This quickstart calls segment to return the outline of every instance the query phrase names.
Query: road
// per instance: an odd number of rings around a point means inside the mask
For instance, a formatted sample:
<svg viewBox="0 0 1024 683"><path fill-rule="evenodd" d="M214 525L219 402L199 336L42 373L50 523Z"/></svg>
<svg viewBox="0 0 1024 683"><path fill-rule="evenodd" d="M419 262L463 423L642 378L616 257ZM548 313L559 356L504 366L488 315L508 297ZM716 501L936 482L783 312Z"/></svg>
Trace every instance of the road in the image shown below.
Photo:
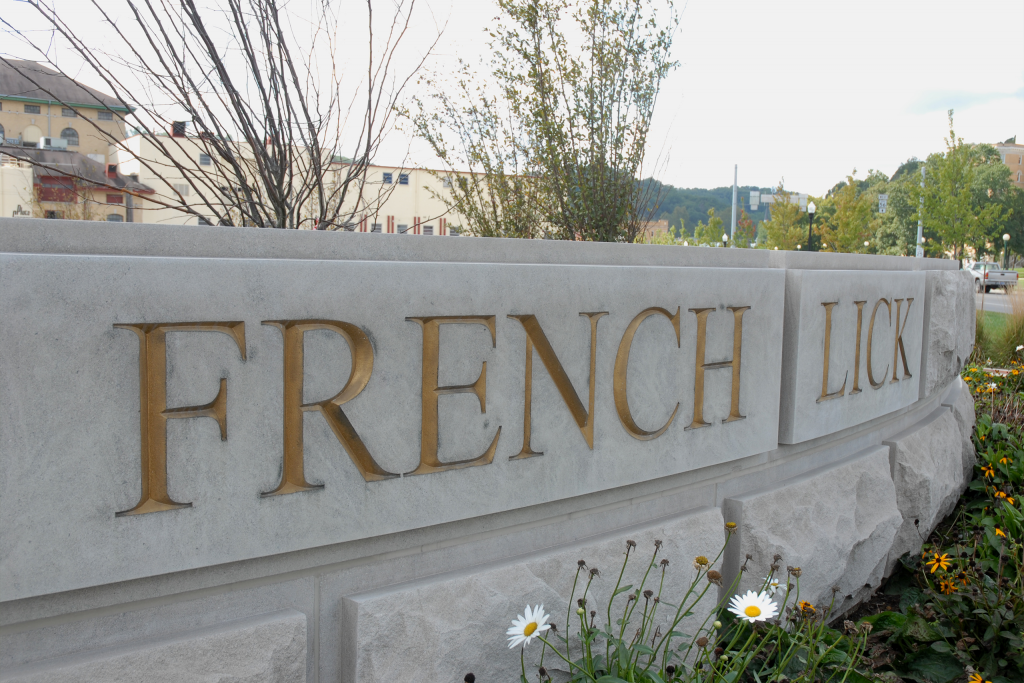
<svg viewBox="0 0 1024 683"><path fill-rule="evenodd" d="M984 295L984 310L989 312L1006 313L1012 313L1012 309L1009 298L1003 289L998 289L990 291ZM982 294L976 292L976 310L982 310Z"/></svg>

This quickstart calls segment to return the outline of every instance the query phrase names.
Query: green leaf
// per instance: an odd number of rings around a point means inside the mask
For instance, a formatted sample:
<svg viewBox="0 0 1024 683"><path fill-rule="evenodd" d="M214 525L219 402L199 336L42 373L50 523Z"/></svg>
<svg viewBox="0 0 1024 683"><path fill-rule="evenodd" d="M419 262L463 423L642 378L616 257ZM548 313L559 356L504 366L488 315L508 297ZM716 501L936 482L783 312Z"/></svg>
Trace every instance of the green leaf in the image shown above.
<svg viewBox="0 0 1024 683"><path fill-rule="evenodd" d="M905 614L910 606L919 603L922 596L921 590L914 588L910 588L903 592L900 600L899 607L900 612Z"/></svg>
<svg viewBox="0 0 1024 683"><path fill-rule="evenodd" d="M605 675L597 679L597 683L629 683L623 679L616 676L610 675Z"/></svg>
<svg viewBox="0 0 1024 683"><path fill-rule="evenodd" d="M911 678L922 683L948 683L961 676L963 672L962 667L952 655L937 652L929 648L922 651L913 657L906 665L906 674L900 673L905 678Z"/></svg>
<svg viewBox="0 0 1024 683"><path fill-rule="evenodd" d="M619 594L625 592L630 591L633 587L633 585L629 585L618 588L620 589L615 590L612 596L613 598Z"/></svg>
<svg viewBox="0 0 1024 683"><path fill-rule="evenodd" d="M928 621L919 616L915 616L908 619L903 631L907 636L921 642L927 642L939 640L941 637Z"/></svg>
<svg viewBox="0 0 1024 683"><path fill-rule="evenodd" d="M931 648L937 652L944 653L948 653L952 651L952 647L948 643L944 641L936 641L931 644Z"/></svg>

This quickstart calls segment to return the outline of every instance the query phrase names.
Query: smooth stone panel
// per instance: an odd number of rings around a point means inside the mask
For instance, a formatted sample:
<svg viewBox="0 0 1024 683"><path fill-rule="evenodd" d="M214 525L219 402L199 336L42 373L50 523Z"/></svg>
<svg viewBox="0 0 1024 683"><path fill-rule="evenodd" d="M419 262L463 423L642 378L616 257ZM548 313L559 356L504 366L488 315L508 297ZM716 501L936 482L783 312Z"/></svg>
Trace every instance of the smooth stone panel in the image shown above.
<svg viewBox="0 0 1024 683"><path fill-rule="evenodd" d="M52 660L28 667L6 669L0 676L3 683L136 683L141 680L186 683L304 683L306 679L306 615L293 610L285 610L255 618L234 622L161 640L137 642L127 646L65 659Z"/></svg>
<svg viewBox="0 0 1024 683"><path fill-rule="evenodd" d="M759 590L776 554L781 555L779 579L785 585L787 566L801 567L799 598L826 609L833 599L832 586L838 587L832 615L839 615L868 596L881 582L889 549L902 520L896 501L896 492L889 473L888 448L875 447L839 463L787 481L767 490L727 499L724 505L725 518L739 524L738 543L730 549L727 565L731 570L731 579L748 554L752 557L740 581L740 591Z"/></svg>
<svg viewBox="0 0 1024 683"><path fill-rule="evenodd" d="M664 543L646 585L658 593L662 558L670 559L664 575L663 600L677 604L694 578L693 561L698 554L714 558L724 543L724 523L720 510L712 507L612 536L586 540L579 544L528 556L513 562L480 567L343 599L343 683L387 681L420 682L459 681L471 671L479 681L517 681L520 670L520 651L508 649L506 630L527 605L542 605L563 633L579 559L601 572L591 585L586 609L598 611L597 624L606 623L607 599L616 586L628 539L636 542L621 584L639 586L653 554L656 538ZM682 623L683 630L693 633L714 609L718 589L711 585L693 615ZM526 650L527 672L531 679L536 673L542 644L535 640ZM548 651L543 664L554 671L567 667ZM619 594L614 604L612 620L619 618L626 602L626 594ZM665 630L671 611L661 607L655 621ZM578 619L573 602L571 619ZM582 584L577 587L577 598L582 594Z"/></svg>
<svg viewBox="0 0 1024 683"><path fill-rule="evenodd" d="M902 555L919 551L924 541L941 520L952 511L969 480L965 475L962 441L956 418L949 409L942 407L929 418L884 443L889 446L898 505L903 521L889 554L886 570L887 575Z"/></svg>
<svg viewBox="0 0 1024 683"><path fill-rule="evenodd" d="M914 377L921 366L922 325L926 274L921 272L787 270L786 305L779 442L787 444L799 443L847 428L910 405L919 399L919 383ZM827 387L824 386L827 303L832 303L830 319ZM902 348L897 348L897 313ZM857 302L865 302L859 312Z"/></svg>
<svg viewBox="0 0 1024 683"><path fill-rule="evenodd" d="M10 600L344 542L530 506L662 478L772 450L777 444L784 272L780 271L680 268L0 255L0 405L3 478L0 482L0 599ZM304 412L304 472L307 482L324 488L266 497L281 481L283 452L282 332L262 321L340 319L364 329L374 349L373 372L365 389L341 408L379 467L402 477L367 482L319 411ZM211 401L226 378L226 441L211 418L171 419L167 426L168 496L190 508L116 518L141 497L139 338L114 324L242 320L245 325L246 360L228 335L209 331L167 333L167 406L197 406ZM474 384L486 362L485 413L475 395L438 393L439 463L478 459L500 432L492 463L412 476L421 462L423 331L410 316L495 316L496 342L482 324L445 324L439 333L439 386ZM597 328L593 450L589 446L536 351L532 359L532 447L544 455L512 460L523 448L526 334L513 315L535 314L582 406L589 412L590 327L582 311L608 312ZM305 335L304 403L323 401L339 393L350 375L351 355L341 334L316 329ZM657 439L639 440L625 431L612 395L616 353L627 326L645 307L680 310L680 344L668 319L655 314L637 329L626 375L629 407L639 428L655 431L679 409L669 429ZM738 420L729 421L733 370L728 366L704 371L704 427L687 430L694 418L697 319L691 308L713 309L707 318L706 364L733 358L735 317L726 307L744 306Z"/></svg>
<svg viewBox="0 0 1024 683"><path fill-rule="evenodd" d="M920 388L920 397L924 398L947 386L950 381L958 377L974 346L976 311L973 279L968 272L955 270L927 271L927 295L924 308L924 352L921 357Z"/></svg>
<svg viewBox="0 0 1024 683"><path fill-rule="evenodd" d="M962 444L961 451L964 475L964 481L969 483L973 475L973 469L977 461L977 453L972 437L975 431L976 417L974 396L966 382L958 376L954 381L941 405L949 407L956 421Z"/></svg>

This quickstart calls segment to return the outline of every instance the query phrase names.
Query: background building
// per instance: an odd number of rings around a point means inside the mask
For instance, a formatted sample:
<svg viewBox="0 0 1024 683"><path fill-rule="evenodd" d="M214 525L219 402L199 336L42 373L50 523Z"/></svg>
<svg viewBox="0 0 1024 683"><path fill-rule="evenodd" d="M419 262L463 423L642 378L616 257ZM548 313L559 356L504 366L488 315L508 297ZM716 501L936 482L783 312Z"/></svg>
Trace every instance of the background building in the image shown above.
<svg viewBox="0 0 1024 683"><path fill-rule="evenodd" d="M994 146L999 153L1004 164L1010 168L1011 172L1011 181L1018 188L1024 189L1024 145L1013 142L996 143Z"/></svg>

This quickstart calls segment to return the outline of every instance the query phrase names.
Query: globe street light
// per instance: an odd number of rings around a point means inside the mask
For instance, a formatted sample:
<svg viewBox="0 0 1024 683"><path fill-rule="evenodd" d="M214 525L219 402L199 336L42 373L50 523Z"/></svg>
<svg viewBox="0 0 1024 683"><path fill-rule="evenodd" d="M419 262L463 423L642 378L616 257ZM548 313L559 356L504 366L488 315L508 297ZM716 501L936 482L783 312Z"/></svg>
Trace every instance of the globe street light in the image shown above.
<svg viewBox="0 0 1024 683"><path fill-rule="evenodd" d="M816 207L813 201L808 204L807 209L809 217L808 246L808 250L814 251L812 229L813 231L813 223Z"/></svg>
<svg viewBox="0 0 1024 683"><path fill-rule="evenodd" d="M1011 235L1003 233L1002 237L1004 244L1004 248L1003 267L1005 270L1008 266L1008 242Z"/></svg>

